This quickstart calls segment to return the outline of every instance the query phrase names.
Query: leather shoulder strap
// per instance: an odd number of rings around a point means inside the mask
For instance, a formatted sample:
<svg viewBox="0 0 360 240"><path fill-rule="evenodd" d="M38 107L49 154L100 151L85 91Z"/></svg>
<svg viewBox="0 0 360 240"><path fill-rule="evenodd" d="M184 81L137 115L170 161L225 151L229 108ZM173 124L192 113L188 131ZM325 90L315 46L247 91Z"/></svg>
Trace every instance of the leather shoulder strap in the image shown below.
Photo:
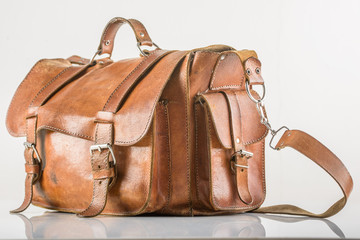
<svg viewBox="0 0 360 240"><path fill-rule="evenodd" d="M311 136L306 133L299 130L286 130L275 147L278 149L282 149L286 147L291 147L309 158L321 167L338 183L344 195L344 197L339 200L323 213L317 214L308 211L293 205L286 204L263 207L256 210L253 212L262 213L289 214L292 215L301 215L313 217L319 217L324 218L332 216L339 212L345 205L353 187L353 181L348 171L339 158L321 143Z"/></svg>

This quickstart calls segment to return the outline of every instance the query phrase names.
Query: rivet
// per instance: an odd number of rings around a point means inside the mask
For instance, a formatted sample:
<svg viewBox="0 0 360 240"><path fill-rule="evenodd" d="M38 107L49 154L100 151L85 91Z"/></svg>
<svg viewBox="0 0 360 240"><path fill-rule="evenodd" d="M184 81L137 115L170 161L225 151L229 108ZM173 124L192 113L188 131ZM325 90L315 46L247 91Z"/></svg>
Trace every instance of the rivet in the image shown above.
<svg viewBox="0 0 360 240"><path fill-rule="evenodd" d="M220 58L220 60L224 60L225 59L225 55L222 55Z"/></svg>
<svg viewBox="0 0 360 240"><path fill-rule="evenodd" d="M249 69L247 69L246 72L249 76L251 74L251 70Z"/></svg>
<svg viewBox="0 0 360 240"><path fill-rule="evenodd" d="M290 134L292 133L288 133L288 136L292 135Z"/></svg>
<svg viewBox="0 0 360 240"><path fill-rule="evenodd" d="M260 73L260 69L259 68L255 68L257 69L255 70L258 75Z"/></svg>
<svg viewBox="0 0 360 240"><path fill-rule="evenodd" d="M99 64L104 64L104 62L103 61L99 61Z"/></svg>
<svg viewBox="0 0 360 240"><path fill-rule="evenodd" d="M238 143L240 143L240 139L238 138L236 139L236 143L240 144Z"/></svg>
<svg viewBox="0 0 360 240"><path fill-rule="evenodd" d="M105 43L106 47L107 46L109 45L111 41L110 40L106 40Z"/></svg>
<svg viewBox="0 0 360 240"><path fill-rule="evenodd" d="M141 32L139 33L141 37L144 37L144 33Z"/></svg>
<svg viewBox="0 0 360 240"><path fill-rule="evenodd" d="M283 141L280 145L281 146L285 145L284 144Z"/></svg>

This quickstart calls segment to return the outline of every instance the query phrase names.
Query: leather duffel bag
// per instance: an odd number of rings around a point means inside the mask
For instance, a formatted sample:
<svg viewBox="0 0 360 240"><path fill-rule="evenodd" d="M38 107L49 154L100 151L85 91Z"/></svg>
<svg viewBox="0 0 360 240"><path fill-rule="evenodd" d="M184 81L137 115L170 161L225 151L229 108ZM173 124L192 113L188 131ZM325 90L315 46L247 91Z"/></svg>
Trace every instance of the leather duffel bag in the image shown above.
<svg viewBox="0 0 360 240"><path fill-rule="evenodd" d="M173 51L163 50L153 43L143 25L135 19L114 18L105 27L98 50L92 60L75 56L65 59L43 59L37 62L17 89L9 108L6 122L9 133L17 137L26 137L25 148L25 198L23 204L13 212L22 212L32 203L37 206L67 212L72 212L84 217L95 216L99 214L118 215L135 215L147 213L173 215L209 215L255 211L324 217L332 216L343 208L352 189L352 179L344 165L334 154L318 141L304 132L283 127L278 130L272 129L265 112L263 101L265 92L264 82L261 73L261 64L254 50L239 50L223 45L217 45L186 51ZM264 152L265 138L269 132L272 136L270 147L279 150L288 146L310 158L332 176L345 196L323 213L315 214L291 205L279 205L260 208L265 198ZM111 58L116 32L125 22L131 26L135 34L141 57L113 62ZM272 145L273 137L281 132L282 136L276 144ZM256 85L263 88L262 95L253 90ZM145 51L144 46L152 47Z"/></svg>

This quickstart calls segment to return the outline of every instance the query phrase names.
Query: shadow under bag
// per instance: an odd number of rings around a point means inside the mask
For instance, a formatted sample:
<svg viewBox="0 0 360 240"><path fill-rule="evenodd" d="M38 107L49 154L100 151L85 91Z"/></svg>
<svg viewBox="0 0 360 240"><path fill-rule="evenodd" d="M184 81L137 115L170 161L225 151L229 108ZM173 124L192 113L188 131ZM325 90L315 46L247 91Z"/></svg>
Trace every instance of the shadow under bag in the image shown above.
<svg viewBox="0 0 360 240"><path fill-rule="evenodd" d="M25 198L23 204L13 212L22 212L32 203L37 206L67 212L73 212L85 218L100 214L117 215L136 215L148 213L168 215L208 215L249 212L261 212L326 217L332 216L343 208L353 186L352 178L343 164L334 154L318 141L304 132L283 127L278 130L273 130L266 115L263 102L265 91L260 62L255 51L245 50L239 51L226 45L217 45L186 51L175 51L163 50L153 43L143 25L135 19L114 18L107 25L102 35L98 50L92 60L75 56L65 59L43 59L37 62L17 89L9 108L6 122L9 133L17 137L26 137L25 148ZM315 214L291 205L280 205L260 208L265 198L264 150L266 135L270 132L272 140L277 133L284 132L274 148L278 150L287 147L293 148L312 160L332 176L345 196L323 213ZM135 33L141 57L114 62L111 58L116 32L125 23L129 24ZM254 84L264 88L263 94L259 96L253 89ZM143 46L151 46L155 50L145 50Z"/></svg>

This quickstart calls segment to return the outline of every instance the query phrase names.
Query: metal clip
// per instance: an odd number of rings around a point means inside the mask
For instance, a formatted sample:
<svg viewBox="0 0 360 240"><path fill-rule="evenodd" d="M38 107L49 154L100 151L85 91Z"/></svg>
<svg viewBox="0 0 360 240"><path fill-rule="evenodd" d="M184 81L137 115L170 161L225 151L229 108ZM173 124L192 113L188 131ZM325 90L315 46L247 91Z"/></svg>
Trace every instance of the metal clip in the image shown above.
<svg viewBox="0 0 360 240"><path fill-rule="evenodd" d="M95 150L99 151L101 154L102 150L103 149L109 149L110 152L113 159L114 165L116 165L116 160L112 147L109 143L105 144L99 144L90 146L90 155L92 155Z"/></svg>
<svg viewBox="0 0 360 240"><path fill-rule="evenodd" d="M280 150L280 148L276 148L271 145L274 138L277 134L277 133L283 129L289 130L289 128L285 126L282 126L282 127L275 131L273 130L271 131L272 137L269 143L269 145L272 149L276 150Z"/></svg>

